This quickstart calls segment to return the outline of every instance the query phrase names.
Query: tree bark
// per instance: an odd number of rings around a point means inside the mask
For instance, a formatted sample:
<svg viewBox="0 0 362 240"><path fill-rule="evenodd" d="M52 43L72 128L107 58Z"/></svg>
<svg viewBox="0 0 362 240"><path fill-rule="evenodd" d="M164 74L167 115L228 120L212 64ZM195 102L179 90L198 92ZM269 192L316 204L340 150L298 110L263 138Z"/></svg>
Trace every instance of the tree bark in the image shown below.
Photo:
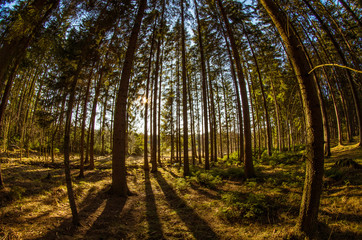
<svg viewBox="0 0 362 240"><path fill-rule="evenodd" d="M264 86L262 80L261 74L259 66L257 59L255 55L254 49L251 43L248 32L246 30L244 24L243 27L244 33L246 37L251 50L252 55L255 65L258 74L258 78L262 95L263 100L264 112L266 120L267 136L267 147L268 155L271 156L272 154L272 138L270 122L269 114L267 104L267 100L265 95ZM278 134L279 132L279 126L278 128Z"/></svg>
<svg viewBox="0 0 362 240"><path fill-rule="evenodd" d="M69 202L73 218L72 217L72 221L74 225L79 225L79 220L76 203L74 197L72 185L71 175L70 168L70 143L71 121L76 92L76 88L79 74L81 70L81 66L78 62L77 71L73 78L70 88L70 93L68 101L68 105L66 115L66 120L64 138L64 166L66 183Z"/></svg>
<svg viewBox="0 0 362 240"><path fill-rule="evenodd" d="M203 114L204 120L203 118L204 128L204 145L205 165L205 169L208 170L210 169L209 150L209 137L208 126L207 99L207 80L206 69L204 51L200 20L198 10L198 5L196 1L197 0L194 0L196 16L197 20L198 27L198 42L200 50L201 70L202 84L202 88L203 110Z"/></svg>
<svg viewBox="0 0 362 240"><path fill-rule="evenodd" d="M289 56L296 74L301 92L303 102L303 106L306 118L307 139L306 164L306 174L302 199L297 227L301 231L311 238L315 235L317 227L317 219L320 200L322 189L324 166L323 135L323 126L321 112L317 94L317 90L312 76L308 74L310 70L307 58L304 54L301 44L293 30L289 29L290 23L287 16L283 14L273 0L259 0L267 12L274 24L277 28L285 44Z"/></svg>
<svg viewBox="0 0 362 240"><path fill-rule="evenodd" d="M229 38L236 66L237 73L238 77L241 96L243 106L244 140L244 173L247 178L251 178L255 176L254 165L253 167L252 149L251 132L250 119L249 106L245 81L242 67L241 66L241 60L239 55L238 48L235 41L234 34L223 6L222 4L222 0L218 0L219 9L220 9L224 23L226 27L227 34Z"/></svg>
<svg viewBox="0 0 362 240"><path fill-rule="evenodd" d="M185 36L184 15L184 0L181 0L181 38L182 60L182 74L183 96L182 98L183 102L183 144L184 158L183 175L185 176L189 176L190 174L189 166L188 149L188 127L187 106L187 87L186 66L186 53Z"/></svg>
<svg viewBox="0 0 362 240"><path fill-rule="evenodd" d="M148 118L148 113L149 91L150 79L152 62L153 52L154 41L156 33L155 34L156 28L156 23L157 21L155 20L153 31L151 39L150 53L148 63L147 77L146 90L146 99L144 109L144 166L143 166L145 171L149 171L148 154L148 122L147 124Z"/></svg>
<svg viewBox="0 0 362 240"><path fill-rule="evenodd" d="M147 0L140 0L140 4L131 34L129 40L121 76L119 89L117 95L114 118L113 148L112 165L112 194L119 195L125 197L127 196L128 192L126 177L126 166L125 162L126 158L126 146L127 130L126 126L127 116L126 117L128 91L130 78L133 66L134 56L137 46L137 42L144 13L147 6Z"/></svg>

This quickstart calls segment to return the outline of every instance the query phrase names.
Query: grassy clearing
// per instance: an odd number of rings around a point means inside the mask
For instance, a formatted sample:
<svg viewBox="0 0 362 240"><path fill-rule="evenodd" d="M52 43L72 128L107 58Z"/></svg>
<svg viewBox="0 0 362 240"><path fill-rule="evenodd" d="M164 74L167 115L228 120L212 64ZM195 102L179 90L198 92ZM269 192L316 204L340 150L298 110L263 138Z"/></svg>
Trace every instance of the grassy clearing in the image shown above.
<svg viewBox="0 0 362 240"><path fill-rule="evenodd" d="M44 163L44 160L36 158L24 159L20 162L18 158L2 156L2 170L7 187L0 191L0 239L292 239L292 234L298 214L304 178L304 166L302 154L283 153L270 156L262 155L261 161L256 162L257 178L245 180L242 169L230 161L219 161L211 171L204 171L201 166L192 166L192 175L185 179L177 168L164 164L156 174L146 173L142 170L142 158L133 157L128 160L128 181L130 190L135 194L126 200L107 195L111 180L111 158L104 157L96 159L96 170L86 171L86 179L78 179L77 158L72 159L72 174L78 208L81 220L81 226L76 228L72 227L61 160L57 160L56 164ZM325 187L321 201L319 218L321 222L319 230L321 239L361 239L362 234L361 197L362 169L349 166L337 166L336 161L343 159L351 159L362 166L362 150L353 145L333 147L331 158L326 159Z"/></svg>

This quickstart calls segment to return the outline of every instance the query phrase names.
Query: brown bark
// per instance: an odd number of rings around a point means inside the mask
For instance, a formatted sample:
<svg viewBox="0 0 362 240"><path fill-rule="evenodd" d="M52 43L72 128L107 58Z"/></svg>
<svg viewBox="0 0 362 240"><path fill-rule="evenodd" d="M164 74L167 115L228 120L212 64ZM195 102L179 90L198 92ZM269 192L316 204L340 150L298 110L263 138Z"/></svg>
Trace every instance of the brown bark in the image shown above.
<svg viewBox="0 0 362 240"><path fill-rule="evenodd" d="M149 58L148 63L147 77L146 90L146 100L144 108L144 157L144 169L145 171L149 171L148 154L148 112L149 92L150 78L152 61L153 53L154 41L156 33L156 21L155 21L153 29L153 31L151 39L151 45Z"/></svg>
<svg viewBox="0 0 362 240"><path fill-rule="evenodd" d="M208 170L210 169L209 150L209 134L208 129L207 98L207 80L206 69L204 51L202 34L201 29L201 25L198 10L198 5L196 1L197 0L194 0L196 16L197 20L198 28L198 41L200 52L201 67L202 87L203 110L203 117L204 133L204 145L205 165L205 169Z"/></svg>
<svg viewBox="0 0 362 240"><path fill-rule="evenodd" d="M225 82L223 74L223 72L221 72L222 87L223 95L224 108L225 114L225 121L226 127L225 125L226 131L226 142L227 156L227 160L229 160L230 151L229 146L230 148L229 137L229 122L228 113L227 102L226 95Z"/></svg>
<svg viewBox="0 0 362 240"><path fill-rule="evenodd" d="M126 166L125 162L126 158L126 146L127 130L126 125L127 117L126 119L127 102L129 82L133 66L134 55L137 47L137 42L143 16L145 10L147 6L147 0L140 0L140 4L131 34L130 36L126 53L120 81L120 86L117 95L114 118L113 148L112 165L112 193L118 195L125 197L127 196L128 190L126 178Z"/></svg>
<svg viewBox="0 0 362 240"><path fill-rule="evenodd" d="M301 45L293 29L289 29L290 23L286 15L283 14L273 0L259 0L277 28L285 44L285 46L297 77L302 97L304 110L306 118L307 137L306 166L306 174L302 199L297 227L309 237L312 238L316 232L318 211L322 189L324 167L323 138L323 126L321 112L317 94L317 90L312 76L307 73L311 70Z"/></svg>
<svg viewBox="0 0 362 240"><path fill-rule="evenodd" d="M260 70L259 65L257 59L255 55L254 48L251 43L248 32L246 30L244 25L243 24L243 29L244 33L247 38L248 43L250 47L252 55L255 65L258 74L258 78L262 95L264 109L265 119L266 117L267 139L267 147L268 155L271 156L272 154L272 137L271 130L270 121L266 98ZM279 126L278 128L278 133L279 133ZM280 140L280 135L278 134L279 138Z"/></svg>
<svg viewBox="0 0 362 240"><path fill-rule="evenodd" d="M183 94L182 92L183 98L182 96L183 102L183 144L184 158L183 175L185 176L189 176L190 174L189 166L188 149L188 127L187 106L187 87L186 66L186 53L185 36L184 15L184 0L181 0L181 38L182 60L182 76Z"/></svg>
<svg viewBox="0 0 362 240"><path fill-rule="evenodd" d="M157 30L158 35L156 57L156 66L153 87L154 85L153 98L153 117L152 121L153 126L152 131L153 131L152 138L151 162L152 166L151 168L151 172L157 172L157 162L158 140L157 121L158 117L157 112L158 100L159 102L158 96L159 92L158 91L159 86L158 85L158 80L160 68L160 59L161 51L162 35L161 35L163 24L163 12L160 21L160 25L158 31Z"/></svg>
<svg viewBox="0 0 362 240"><path fill-rule="evenodd" d="M68 198L73 218L72 217L72 221L74 225L79 225L79 220L76 203L74 197L70 169L70 150L71 152L70 145L70 137L73 107L75 99L77 82L78 82L78 77L82 67L78 62L77 71L73 78L70 88L70 92L67 109L66 116L66 120L64 138L64 165L65 175L67 190Z"/></svg>
<svg viewBox="0 0 362 240"><path fill-rule="evenodd" d="M252 148L251 133L250 118L248 98L246 89L246 85L244 77L243 70L241 66L241 61L237 45L235 40L233 31L231 27L226 13L222 4L222 0L218 0L218 5L221 12L224 23L226 27L227 34L229 38L236 66L237 73L238 77L241 96L243 107L243 112L244 134L244 173L247 178L251 178L255 176L254 165L253 167Z"/></svg>

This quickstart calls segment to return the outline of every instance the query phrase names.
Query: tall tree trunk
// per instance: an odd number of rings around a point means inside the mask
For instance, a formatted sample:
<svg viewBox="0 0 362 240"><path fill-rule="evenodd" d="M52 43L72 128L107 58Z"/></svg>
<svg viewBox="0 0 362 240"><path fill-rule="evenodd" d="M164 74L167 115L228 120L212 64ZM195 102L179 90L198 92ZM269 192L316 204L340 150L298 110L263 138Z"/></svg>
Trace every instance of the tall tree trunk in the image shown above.
<svg viewBox="0 0 362 240"><path fill-rule="evenodd" d="M78 77L80 73L82 67L79 60L79 62L77 67L77 71L74 76L70 87L70 91L66 115L66 120L64 138L64 166L66 183L69 202L73 218L72 217L72 221L74 225L79 225L79 220L76 203L74 197L72 185L71 175L70 168L70 137L72 118L73 107L75 99L77 82L78 82Z"/></svg>
<svg viewBox="0 0 362 240"><path fill-rule="evenodd" d="M158 103L158 118L157 116L158 121L157 125L158 125L157 129L158 129L157 134L158 138L157 141L157 147L158 151L157 156L157 161L160 166L161 166L161 101L162 95L161 97L162 79L162 75L163 67L162 69L163 59L163 50L162 50L160 62L161 67L160 70L159 89L158 98L159 96ZM161 40L161 46L162 44L163 40L162 42Z"/></svg>
<svg viewBox="0 0 362 240"><path fill-rule="evenodd" d="M149 171L148 154L148 122L147 124L148 116L148 110L149 94L149 90L150 80L152 61L153 53L154 41L156 33L156 23L157 21L155 20L153 31L151 39L150 53L148 61L147 79L146 88L146 99L144 109L144 170Z"/></svg>
<svg viewBox="0 0 362 240"><path fill-rule="evenodd" d="M253 167L251 132L250 119L249 106L245 81L242 67L241 66L241 61L237 46L235 41L234 34L231 27L222 3L222 0L218 0L218 4L221 12L224 23L226 27L227 34L229 38L236 66L237 73L238 77L241 96L243 106L244 140L244 173L247 178L251 178L255 176L254 165Z"/></svg>
<svg viewBox="0 0 362 240"><path fill-rule="evenodd" d="M209 150L209 138L208 125L207 96L207 80L206 69L204 52L203 41L202 35L199 15L198 10L198 5L196 1L197 0L194 0L195 5L195 9L198 27L198 42L200 50L201 69L202 77L202 88L203 110L203 114L204 120L203 118L204 132L204 143L205 165L205 169L208 170L210 169Z"/></svg>
<svg viewBox="0 0 362 240"><path fill-rule="evenodd" d="M210 137L211 157L211 162L216 163L217 153L215 153L216 144L215 143L216 138L215 131L215 113L214 96L213 87L211 79L210 63L209 62L210 59L208 59L206 63L207 63L208 82L209 86L208 90L209 94L208 93L209 98L209 102L208 100L209 106L209 115L210 133Z"/></svg>
<svg viewBox="0 0 362 240"><path fill-rule="evenodd" d="M186 46L185 41L186 35L185 37L184 15L184 0L181 0L181 35L182 67L182 72L183 98L182 96L183 104L183 142L184 158L183 175L185 176L189 176L190 174L189 166L188 151L188 133L187 100L187 86L186 65Z"/></svg>
<svg viewBox="0 0 362 240"><path fill-rule="evenodd" d="M223 74L223 72L221 72L222 87L223 93L223 99L225 112L225 116L226 132L226 140L227 156L227 160L229 160L230 152L230 148L229 150L230 145L229 140L229 122L228 113L227 102L226 95L225 82Z"/></svg>
<svg viewBox="0 0 362 240"><path fill-rule="evenodd" d="M330 90L330 94L332 98L334 108L336 117L338 136L338 143L342 145L342 129L340 121L340 116L338 108L334 91L330 83L331 81L329 77L325 68L324 66L322 70L328 86ZM327 119L326 115L323 111L327 112L326 111L326 109L324 105L322 107L322 111L325 139L326 143L325 148L325 155L327 156L331 156L330 145L330 132L329 125L325 118ZM323 62L318 50L316 48L308 33L302 24L300 27L303 29L304 33L312 47L320 63L322 63ZM319 83L317 81L318 87L318 96L322 96Z"/></svg>
<svg viewBox="0 0 362 240"><path fill-rule="evenodd" d="M171 132L171 152L170 161L171 165L173 164L175 155L175 146L174 137L175 139L174 132L174 121L173 114L174 96L173 83L172 78L173 74L172 73L172 64L171 66L171 72L170 76L171 80L170 82L171 98L171 116L170 120Z"/></svg>
<svg viewBox="0 0 362 240"><path fill-rule="evenodd" d="M263 100L264 112L266 120L267 136L267 147L268 155L271 156L272 154L272 138L270 122L268 109L267 104L267 100L265 94L264 87L258 62L256 57L255 55L254 48L251 43L248 32L247 31L245 28L244 24L243 27L244 33L247 38L248 43L250 47L252 55L255 65L258 74L258 78L262 95ZM279 132L279 126L278 128L278 134Z"/></svg>
<svg viewBox="0 0 362 240"><path fill-rule="evenodd" d="M304 54L301 44L298 40L295 32L291 29L289 29L290 23L287 16L282 13L277 5L271 0L259 0L276 26L284 42L297 77L301 92L303 102L303 106L306 118L307 139L306 164L306 174L302 199L299 217L297 225L299 230L305 233L308 237L312 238L315 234L317 225L317 219L323 180L324 164L323 137L323 126L320 105L318 99L317 90L312 76L308 74L310 69L307 58Z"/></svg>
<svg viewBox="0 0 362 240"><path fill-rule="evenodd" d="M239 91L239 88L237 82L236 76L234 63L228 41L225 33L224 32L224 37L225 39L228 56L230 63L230 69L233 82L234 86L237 104L237 109L240 133L241 136L242 136L243 125L242 120L242 109ZM241 145L235 145L235 150L239 150L238 157L240 164L242 161L242 157L244 153L243 138L241 137L239 144ZM236 129L234 125L234 137L236 141L236 133L235 135Z"/></svg>
<svg viewBox="0 0 362 240"><path fill-rule="evenodd" d="M157 172L157 155L158 139L157 134L158 136L157 127L157 109L158 103L157 105L158 99L158 77L160 69L160 58L161 50L162 36L160 35L158 38L157 43L156 62L156 66L153 87L154 85L153 98L153 125L152 132L153 130L152 138L151 163L152 165L151 172ZM161 34L162 29L163 21L163 15L160 21L160 25L158 30L158 34Z"/></svg>
<svg viewBox="0 0 362 240"><path fill-rule="evenodd" d="M105 90L104 102L103 111L102 119L101 134L101 155L104 156L105 154L105 131L106 119L107 109L108 95L109 97L108 92L109 91L108 86Z"/></svg>
<svg viewBox="0 0 362 240"><path fill-rule="evenodd" d="M99 94L100 96L100 91L103 81L104 72L104 68L101 64L100 68L99 77L95 90L95 95L93 100L93 104L90 122L91 120L90 129L90 135L89 154L89 169L93 170L95 166L94 163L94 144L95 128L96 114L96 110L98 102Z"/></svg>
<svg viewBox="0 0 362 240"><path fill-rule="evenodd" d="M147 0L140 0L140 4L129 40L121 76L119 89L117 95L114 118L113 148L112 165L112 193L118 195L125 197L127 196L128 190L126 178L126 166L125 162L126 158L126 145L127 131L126 124L127 118L126 114L127 108L127 102L129 83L130 78L133 66L134 55L136 50L138 37L144 12L147 6Z"/></svg>

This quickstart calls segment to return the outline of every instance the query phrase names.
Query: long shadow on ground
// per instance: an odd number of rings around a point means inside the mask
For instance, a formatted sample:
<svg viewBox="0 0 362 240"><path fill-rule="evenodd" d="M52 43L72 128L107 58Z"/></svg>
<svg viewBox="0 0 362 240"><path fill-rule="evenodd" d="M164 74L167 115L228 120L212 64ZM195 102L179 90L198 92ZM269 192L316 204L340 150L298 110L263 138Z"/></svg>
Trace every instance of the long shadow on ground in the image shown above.
<svg viewBox="0 0 362 240"><path fill-rule="evenodd" d="M219 237L213 230L206 221L201 218L192 208L188 206L186 202L178 196L174 189L170 186L160 173L157 173L155 176L165 196L165 197L169 204L176 212L192 233L195 238L204 240L209 239L219 239Z"/></svg>
<svg viewBox="0 0 362 240"><path fill-rule="evenodd" d="M119 197L113 196L108 196L105 207L103 211L90 228L84 235L84 239L107 239L111 238L120 239L125 239L126 235L127 229L122 220L120 215L126 202L126 198Z"/></svg>
<svg viewBox="0 0 362 240"><path fill-rule="evenodd" d="M82 223L83 220L86 219L96 211L102 204L105 200L105 194L104 190L102 190L95 194L91 192L89 192L87 196L84 199L79 205L81 208L78 214ZM63 219L62 223L57 227L56 227L48 232L43 236L38 239L61 239L62 237L71 236L77 231L77 227L73 226L71 220L71 215L67 218ZM56 219L50 219L49 222L50 226L48 227L51 227L52 221L56 221Z"/></svg>
<svg viewBox="0 0 362 240"><path fill-rule="evenodd" d="M146 218L149 225L148 233L149 237L149 239L164 239L163 231L162 230L162 226L157 212L157 208L153 191L149 176L149 172L145 170L145 183L146 203Z"/></svg>

